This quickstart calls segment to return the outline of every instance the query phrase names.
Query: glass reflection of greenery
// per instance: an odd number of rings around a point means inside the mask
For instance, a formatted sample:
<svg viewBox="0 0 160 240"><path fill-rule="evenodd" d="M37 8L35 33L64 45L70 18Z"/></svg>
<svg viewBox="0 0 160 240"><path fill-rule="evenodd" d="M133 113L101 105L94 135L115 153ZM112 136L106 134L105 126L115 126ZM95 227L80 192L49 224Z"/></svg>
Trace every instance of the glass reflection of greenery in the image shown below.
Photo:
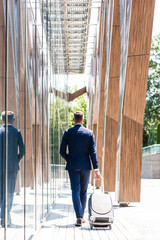
<svg viewBox="0 0 160 240"><path fill-rule="evenodd" d="M56 164L60 164L60 158L59 151L61 139L63 134L65 130L68 126L68 124L66 116L67 115L66 111L68 110L67 105L64 100L63 100L58 97L56 97L54 103L51 103L49 108L50 110L50 117L49 126L51 134L50 135L49 147L50 149L50 157L51 161L49 162Z"/></svg>

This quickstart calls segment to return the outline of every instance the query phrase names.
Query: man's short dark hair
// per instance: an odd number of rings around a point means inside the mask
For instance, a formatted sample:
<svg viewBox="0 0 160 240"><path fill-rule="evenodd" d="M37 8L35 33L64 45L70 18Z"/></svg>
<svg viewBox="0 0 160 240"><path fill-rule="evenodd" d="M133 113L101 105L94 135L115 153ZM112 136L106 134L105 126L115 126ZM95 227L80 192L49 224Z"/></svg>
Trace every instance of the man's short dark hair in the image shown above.
<svg viewBox="0 0 160 240"><path fill-rule="evenodd" d="M81 111L76 111L74 114L74 119L77 123L78 122L82 121L84 117L84 113Z"/></svg>
<svg viewBox="0 0 160 240"><path fill-rule="evenodd" d="M11 111L7 111L8 120L9 121L7 122L12 124L14 119L15 119L14 113ZM1 118L4 123L6 120L6 111L4 111L3 113L2 111Z"/></svg>

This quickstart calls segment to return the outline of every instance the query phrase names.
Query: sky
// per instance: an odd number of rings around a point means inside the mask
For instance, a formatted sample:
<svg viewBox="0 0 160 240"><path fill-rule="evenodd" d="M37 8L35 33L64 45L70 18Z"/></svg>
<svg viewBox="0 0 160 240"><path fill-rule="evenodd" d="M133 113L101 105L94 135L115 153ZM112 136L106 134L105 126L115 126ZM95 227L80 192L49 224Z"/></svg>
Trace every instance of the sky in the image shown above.
<svg viewBox="0 0 160 240"><path fill-rule="evenodd" d="M160 32L160 0L156 0L155 5L154 19L153 24L153 29L152 34L153 36L159 34Z"/></svg>

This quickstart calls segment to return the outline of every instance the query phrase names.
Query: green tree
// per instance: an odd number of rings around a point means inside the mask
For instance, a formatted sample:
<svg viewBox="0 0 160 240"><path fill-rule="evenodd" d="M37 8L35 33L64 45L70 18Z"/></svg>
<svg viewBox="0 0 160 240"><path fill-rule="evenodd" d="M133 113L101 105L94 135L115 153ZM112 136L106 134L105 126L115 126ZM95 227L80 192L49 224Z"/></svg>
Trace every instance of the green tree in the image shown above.
<svg viewBox="0 0 160 240"><path fill-rule="evenodd" d="M61 139L64 132L68 127L68 116L67 118L68 113L68 109L67 104L65 101L65 100L58 98L60 97L55 97L54 102L55 103L50 104L49 109L50 114L49 123L49 136L50 162L56 164L60 164L62 163L60 158L59 151Z"/></svg>
<svg viewBox="0 0 160 240"><path fill-rule="evenodd" d="M73 119L74 115L74 112L77 111L82 111L84 114L84 124L83 124L86 128L87 124L87 98L86 94L84 94L80 96L71 102L69 104L68 108L69 120L68 118L69 124L69 128L73 127L74 125ZM77 86L76 89L77 91Z"/></svg>
<svg viewBox="0 0 160 240"><path fill-rule="evenodd" d="M59 151L61 139L64 132L69 126L69 128L73 126L74 126L73 118L74 112L79 110L84 112L84 117L85 119L84 124L85 127L87 123L86 119L87 115L87 105L86 94L84 94L68 104L65 100L58 98L60 97L55 97L54 102L55 103L50 104L49 109L49 143L50 163L59 164L63 164L64 160L63 161L61 157L60 159ZM76 89L77 91L77 86Z"/></svg>
<svg viewBox="0 0 160 240"><path fill-rule="evenodd" d="M149 72L148 83L147 88L146 103L144 118L143 140L143 146L151 145L156 143L156 139L157 125L160 119L160 34L153 38L151 48L151 55L149 67Z"/></svg>
<svg viewBox="0 0 160 240"><path fill-rule="evenodd" d="M160 144L160 121L157 126L157 144Z"/></svg>

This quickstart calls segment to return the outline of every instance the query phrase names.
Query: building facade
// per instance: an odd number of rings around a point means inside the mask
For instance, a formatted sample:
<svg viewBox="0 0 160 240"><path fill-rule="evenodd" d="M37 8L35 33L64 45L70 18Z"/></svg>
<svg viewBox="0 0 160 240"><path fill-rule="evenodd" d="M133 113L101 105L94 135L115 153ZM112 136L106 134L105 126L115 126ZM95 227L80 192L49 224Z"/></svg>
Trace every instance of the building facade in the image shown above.
<svg viewBox="0 0 160 240"><path fill-rule="evenodd" d="M14 127L21 131L25 147L25 153L20 163L11 212L11 228L7 221L7 202L9 197L7 190L7 181L10 174L7 170L8 136L7 126L5 134L5 174L1 175L0 184L4 189L5 208L4 213L4 223L0 228L0 240L13 239L13 232L15 240L30 239L39 228L56 199L63 189L64 185L68 180L65 170L65 163L59 154L59 150L62 134L68 126L68 102L87 91L88 96L88 127L94 131L96 141L97 153L101 172L104 177L105 191L116 193L116 199L118 203L140 202L142 148L143 122L148 74L154 7L155 0L108 0L104 1L98 0L64 1L54 0L0 0L0 114L4 111L13 111L15 115ZM88 86L83 88L75 94L68 93L68 74L85 74L89 66L89 77Z"/></svg>

